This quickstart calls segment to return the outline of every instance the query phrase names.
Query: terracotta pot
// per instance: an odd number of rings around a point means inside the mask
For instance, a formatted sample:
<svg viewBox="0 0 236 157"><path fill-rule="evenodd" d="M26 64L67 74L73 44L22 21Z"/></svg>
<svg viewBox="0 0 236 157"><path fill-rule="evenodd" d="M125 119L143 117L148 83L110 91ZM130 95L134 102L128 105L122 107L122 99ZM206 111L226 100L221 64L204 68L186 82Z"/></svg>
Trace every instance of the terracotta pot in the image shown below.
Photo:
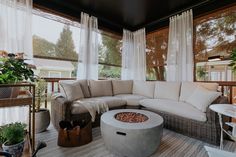
<svg viewBox="0 0 236 157"><path fill-rule="evenodd" d="M40 111L39 112L35 112L35 132L38 133L45 131L48 127L50 123L50 114L48 109L40 109Z"/></svg>
<svg viewBox="0 0 236 157"><path fill-rule="evenodd" d="M23 152L24 146L25 141L23 141L19 143L14 145L5 145L5 143L1 145L3 146L2 147L3 151L10 153L13 157L21 157Z"/></svg>

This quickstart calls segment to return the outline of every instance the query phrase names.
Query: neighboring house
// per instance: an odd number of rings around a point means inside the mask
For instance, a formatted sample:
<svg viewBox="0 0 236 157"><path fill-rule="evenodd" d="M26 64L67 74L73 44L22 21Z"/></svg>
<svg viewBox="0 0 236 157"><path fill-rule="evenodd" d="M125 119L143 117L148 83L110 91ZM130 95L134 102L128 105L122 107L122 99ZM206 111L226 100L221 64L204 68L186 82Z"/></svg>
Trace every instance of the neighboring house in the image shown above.
<svg viewBox="0 0 236 157"><path fill-rule="evenodd" d="M76 70L75 69L75 68L71 62L69 61L52 60L46 59L35 58L33 59L34 63L35 67L36 65L36 70L34 70L35 74L41 77L46 77L63 78L68 78L72 77L72 71Z"/></svg>

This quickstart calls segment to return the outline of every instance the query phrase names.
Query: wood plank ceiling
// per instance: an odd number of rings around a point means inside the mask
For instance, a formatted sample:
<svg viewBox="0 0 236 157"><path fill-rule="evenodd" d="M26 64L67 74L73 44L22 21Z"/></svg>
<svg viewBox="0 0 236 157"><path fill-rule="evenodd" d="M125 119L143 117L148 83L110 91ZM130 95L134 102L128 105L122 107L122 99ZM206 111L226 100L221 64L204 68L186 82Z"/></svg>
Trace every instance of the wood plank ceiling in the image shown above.
<svg viewBox="0 0 236 157"><path fill-rule="evenodd" d="M187 9L193 8L194 17L205 13L225 6L229 6L235 4L236 0L33 0L33 3L39 6L74 17L80 19L80 12L82 11L94 16L98 17L99 26L106 28L118 33L122 33L123 28L134 31L140 28L145 27L147 32L149 32L164 26L168 26L168 18Z"/></svg>

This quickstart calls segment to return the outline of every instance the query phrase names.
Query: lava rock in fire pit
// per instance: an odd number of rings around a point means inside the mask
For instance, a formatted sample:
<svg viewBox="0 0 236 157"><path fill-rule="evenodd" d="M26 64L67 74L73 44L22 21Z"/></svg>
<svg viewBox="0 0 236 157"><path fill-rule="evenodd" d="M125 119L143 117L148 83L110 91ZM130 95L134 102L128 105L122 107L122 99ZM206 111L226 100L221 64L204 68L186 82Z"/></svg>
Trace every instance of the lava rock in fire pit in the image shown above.
<svg viewBox="0 0 236 157"><path fill-rule="evenodd" d="M148 117L143 114L134 112L120 112L122 113L117 113L115 116L116 119L123 122L134 123L139 123L144 122L148 120Z"/></svg>

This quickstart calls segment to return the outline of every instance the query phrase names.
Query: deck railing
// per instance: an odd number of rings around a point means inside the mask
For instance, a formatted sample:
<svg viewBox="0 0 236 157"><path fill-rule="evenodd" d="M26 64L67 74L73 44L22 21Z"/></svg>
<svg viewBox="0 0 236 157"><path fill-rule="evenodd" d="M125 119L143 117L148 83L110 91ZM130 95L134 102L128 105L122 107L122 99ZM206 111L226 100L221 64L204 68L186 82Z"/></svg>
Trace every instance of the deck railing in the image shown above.
<svg viewBox="0 0 236 157"><path fill-rule="evenodd" d="M74 80L77 78L43 78L47 83L47 88L45 92L46 96L45 103L45 107L46 109L48 105L48 101L51 99L48 97L51 93L57 92L60 92L59 83L60 80Z"/></svg>
<svg viewBox="0 0 236 157"><path fill-rule="evenodd" d="M230 103L236 103L236 81L196 81L199 82L218 83L219 85L219 89L222 93L223 95L227 96ZM59 92L60 90L58 82L61 80L74 80L77 78L42 78L45 79L48 84L48 87L46 91L46 95L48 95L54 92ZM45 100L45 108L47 108L48 100L50 100L49 98Z"/></svg>

